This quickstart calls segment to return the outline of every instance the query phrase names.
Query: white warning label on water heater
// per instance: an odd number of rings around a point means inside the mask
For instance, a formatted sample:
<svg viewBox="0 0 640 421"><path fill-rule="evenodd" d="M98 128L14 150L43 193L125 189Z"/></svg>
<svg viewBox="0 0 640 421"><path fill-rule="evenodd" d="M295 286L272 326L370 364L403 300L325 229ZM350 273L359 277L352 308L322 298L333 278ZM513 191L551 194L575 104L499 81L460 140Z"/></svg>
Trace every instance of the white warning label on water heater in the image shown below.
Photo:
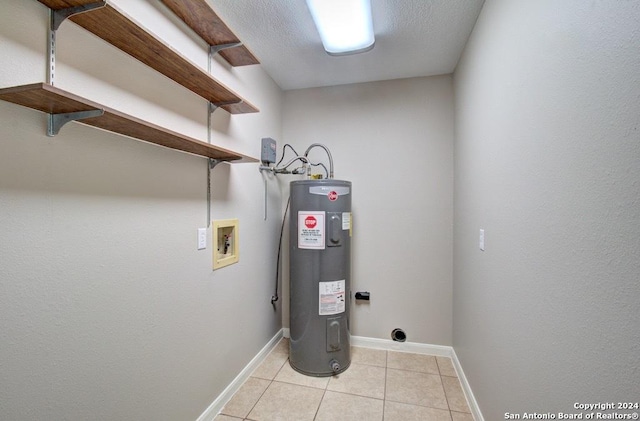
<svg viewBox="0 0 640 421"><path fill-rule="evenodd" d="M298 211L298 248L303 249L325 249L325 211Z"/></svg>
<svg viewBox="0 0 640 421"><path fill-rule="evenodd" d="M346 302L345 297L345 280L337 280L339 281L319 282L319 315L332 315L342 313L345 311Z"/></svg>
<svg viewBox="0 0 640 421"><path fill-rule="evenodd" d="M351 230L351 212L343 212L342 215L342 230Z"/></svg>

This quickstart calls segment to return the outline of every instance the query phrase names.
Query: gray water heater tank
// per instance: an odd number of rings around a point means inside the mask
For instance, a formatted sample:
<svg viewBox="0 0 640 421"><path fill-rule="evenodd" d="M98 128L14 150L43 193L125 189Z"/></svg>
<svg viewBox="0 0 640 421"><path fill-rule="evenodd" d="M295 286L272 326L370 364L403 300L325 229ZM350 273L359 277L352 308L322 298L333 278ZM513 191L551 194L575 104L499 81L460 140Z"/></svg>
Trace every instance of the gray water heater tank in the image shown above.
<svg viewBox="0 0 640 421"><path fill-rule="evenodd" d="M350 301L351 243L352 226L351 217L351 182L331 179L294 181L290 184L290 364L296 371L313 376L328 376L340 373L347 369L351 362L349 322Z"/></svg>

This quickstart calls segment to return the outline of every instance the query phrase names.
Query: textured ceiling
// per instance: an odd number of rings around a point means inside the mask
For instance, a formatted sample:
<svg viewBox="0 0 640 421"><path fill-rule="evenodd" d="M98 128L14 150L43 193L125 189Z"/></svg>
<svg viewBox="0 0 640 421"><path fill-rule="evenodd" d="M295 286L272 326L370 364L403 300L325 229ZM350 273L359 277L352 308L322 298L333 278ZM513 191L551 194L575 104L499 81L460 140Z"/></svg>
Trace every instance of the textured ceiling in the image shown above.
<svg viewBox="0 0 640 421"><path fill-rule="evenodd" d="M371 51L357 55L334 57L325 53L320 39L304 0L207 0L212 7L261 62L264 69L283 90L422 76L427 76L452 73L456 65L477 18L484 0L372 0L372 8L376 38L375 47Z"/></svg>

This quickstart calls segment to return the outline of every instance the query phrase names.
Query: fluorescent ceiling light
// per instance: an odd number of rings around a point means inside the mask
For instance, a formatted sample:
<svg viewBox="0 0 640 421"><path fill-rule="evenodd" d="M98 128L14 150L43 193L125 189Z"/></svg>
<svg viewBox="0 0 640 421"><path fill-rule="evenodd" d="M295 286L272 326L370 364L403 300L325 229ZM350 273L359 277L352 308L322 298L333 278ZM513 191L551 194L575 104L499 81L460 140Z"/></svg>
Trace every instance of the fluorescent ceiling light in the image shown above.
<svg viewBox="0 0 640 421"><path fill-rule="evenodd" d="M308 6L322 40L324 48L329 55L345 55L368 51L373 48L375 42L373 29L370 0L306 0Z"/></svg>

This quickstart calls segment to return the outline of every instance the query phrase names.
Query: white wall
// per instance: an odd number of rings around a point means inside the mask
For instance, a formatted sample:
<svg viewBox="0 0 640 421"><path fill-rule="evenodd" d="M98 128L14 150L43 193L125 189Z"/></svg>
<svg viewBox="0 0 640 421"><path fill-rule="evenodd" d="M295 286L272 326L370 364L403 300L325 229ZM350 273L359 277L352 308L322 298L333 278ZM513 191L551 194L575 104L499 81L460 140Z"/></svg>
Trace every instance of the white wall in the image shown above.
<svg viewBox="0 0 640 421"><path fill-rule="evenodd" d="M46 138L45 114L0 101L0 378L0 419L195 420L281 327L281 312L270 307L279 219L263 220L263 180L255 164L220 165L212 171L212 219L240 218L240 263L212 273L211 232L208 250L196 251L196 229L207 224L207 160L73 123L65 126L57 137ZM69 22L64 22L58 34L58 64L56 86L146 120L206 141L207 102ZM258 157L261 136L281 137L281 91L259 66L234 70L218 59L213 65L214 74L261 109L259 114L231 116L221 109L214 114L212 142ZM47 9L36 1L5 0L0 18L0 87L44 81ZM175 20L158 5L139 0L120 2L135 19L152 21L154 32L206 69L206 47L175 28ZM280 214L281 197L278 183L269 180L270 215Z"/></svg>
<svg viewBox="0 0 640 421"><path fill-rule="evenodd" d="M504 419L504 412L573 412L574 403L637 401L640 391L640 286L640 70L640 3L631 1L531 1L487 0L455 74L456 128L455 159L454 346L486 420ZM486 229L486 252L478 251L478 229Z"/></svg>
<svg viewBox="0 0 640 421"><path fill-rule="evenodd" d="M351 333L360 336L389 339L393 328L404 328L410 342L450 345L451 341L453 124L452 80L450 76L441 76L288 91L284 95L284 142L292 143L300 154L312 143L322 143L328 146L335 160L335 178L353 181L352 291L371 291L371 301L365 304L353 303L351 318ZM313 149L311 157L321 159L325 156L321 149ZM288 327L288 308L284 307L283 324Z"/></svg>

